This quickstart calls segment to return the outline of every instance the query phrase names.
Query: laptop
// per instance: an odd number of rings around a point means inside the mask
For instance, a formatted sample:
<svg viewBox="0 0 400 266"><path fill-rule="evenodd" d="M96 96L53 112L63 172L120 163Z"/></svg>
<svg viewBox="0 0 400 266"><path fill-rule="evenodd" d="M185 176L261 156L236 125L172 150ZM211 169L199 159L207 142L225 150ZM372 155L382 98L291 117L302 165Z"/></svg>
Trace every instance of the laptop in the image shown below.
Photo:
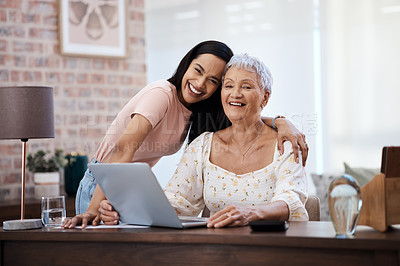
<svg viewBox="0 0 400 266"><path fill-rule="evenodd" d="M206 217L178 217L163 191L149 165L145 163L107 163L103 164L95 163L89 163L88 167L107 198L116 211L119 213L120 221L129 224L176 228L206 227Z"/></svg>

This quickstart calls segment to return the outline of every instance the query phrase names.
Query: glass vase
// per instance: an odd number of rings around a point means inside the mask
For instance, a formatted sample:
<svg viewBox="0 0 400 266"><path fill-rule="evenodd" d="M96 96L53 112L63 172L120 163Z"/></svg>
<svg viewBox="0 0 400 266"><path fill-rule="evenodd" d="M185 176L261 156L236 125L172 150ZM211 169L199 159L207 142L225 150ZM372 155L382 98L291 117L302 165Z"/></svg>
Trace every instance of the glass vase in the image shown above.
<svg viewBox="0 0 400 266"><path fill-rule="evenodd" d="M362 203L360 188L357 182L354 178L349 175L344 175L332 181L329 188L328 199L330 214L336 233L336 238L346 238L351 237L354 235L360 212Z"/></svg>

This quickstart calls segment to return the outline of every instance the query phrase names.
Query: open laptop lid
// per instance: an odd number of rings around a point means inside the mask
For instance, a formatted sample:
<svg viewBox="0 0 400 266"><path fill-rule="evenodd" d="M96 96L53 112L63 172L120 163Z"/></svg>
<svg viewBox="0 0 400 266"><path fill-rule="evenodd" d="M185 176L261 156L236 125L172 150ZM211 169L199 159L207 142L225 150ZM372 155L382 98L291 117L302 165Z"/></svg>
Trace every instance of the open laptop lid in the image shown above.
<svg viewBox="0 0 400 266"><path fill-rule="evenodd" d="M200 221L194 221L182 223L171 205L165 195L149 165L145 163L122 163L100 164L91 163L87 165L107 198L119 214L122 222L130 224L180 228L199 226L206 226L205 219L197 219Z"/></svg>

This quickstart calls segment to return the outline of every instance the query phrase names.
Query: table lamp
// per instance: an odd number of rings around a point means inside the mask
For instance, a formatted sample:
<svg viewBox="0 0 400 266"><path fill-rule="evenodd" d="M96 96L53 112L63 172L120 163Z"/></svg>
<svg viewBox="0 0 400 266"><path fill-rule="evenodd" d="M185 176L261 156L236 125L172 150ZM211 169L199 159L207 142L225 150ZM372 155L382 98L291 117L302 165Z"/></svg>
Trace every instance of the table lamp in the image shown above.
<svg viewBox="0 0 400 266"><path fill-rule="evenodd" d="M26 143L28 139L39 138L54 138L54 118L53 91L53 87L33 86L16 86L12 87L0 87L0 139L21 139L22 143L22 166L21 189L21 220L3 221L3 230L21 230L39 228L42 226L41 219L24 219L25 211L25 181L26 159Z"/></svg>

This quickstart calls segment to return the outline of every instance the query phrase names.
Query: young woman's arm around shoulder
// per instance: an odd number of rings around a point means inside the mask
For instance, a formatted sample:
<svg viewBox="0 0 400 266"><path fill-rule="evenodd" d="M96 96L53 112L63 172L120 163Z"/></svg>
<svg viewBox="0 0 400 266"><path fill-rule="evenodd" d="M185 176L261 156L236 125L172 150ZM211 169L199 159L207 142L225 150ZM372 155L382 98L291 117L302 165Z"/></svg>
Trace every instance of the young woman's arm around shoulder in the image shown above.
<svg viewBox="0 0 400 266"><path fill-rule="evenodd" d="M262 119L265 124L275 129L276 127L278 134L278 149L283 155L284 151L284 147L283 143L286 141L291 141L293 150L295 161L299 163L299 151L301 151L302 159L302 163L305 167L308 154L309 148L307 144L305 134L300 131L287 119L282 116L278 116L274 118L268 117L263 117Z"/></svg>

